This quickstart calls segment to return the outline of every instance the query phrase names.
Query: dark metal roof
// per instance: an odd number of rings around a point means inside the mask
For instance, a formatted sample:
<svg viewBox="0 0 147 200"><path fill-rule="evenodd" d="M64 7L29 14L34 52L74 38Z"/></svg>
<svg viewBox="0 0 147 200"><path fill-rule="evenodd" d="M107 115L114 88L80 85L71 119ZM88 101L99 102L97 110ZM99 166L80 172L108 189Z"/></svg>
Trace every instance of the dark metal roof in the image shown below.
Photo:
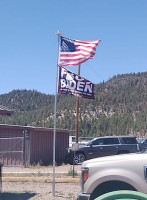
<svg viewBox="0 0 147 200"><path fill-rule="evenodd" d="M8 115L9 116L14 113L14 110L9 108L10 107L8 107L1 105L0 106L0 114L1 116L5 116Z"/></svg>
<svg viewBox="0 0 147 200"><path fill-rule="evenodd" d="M54 128L41 127L27 126L18 125L4 124L0 124L0 130L2 128L19 129L29 130L42 131L43 130L45 132L53 132L54 130ZM56 132L70 133L75 132L74 130L62 129L56 129Z"/></svg>

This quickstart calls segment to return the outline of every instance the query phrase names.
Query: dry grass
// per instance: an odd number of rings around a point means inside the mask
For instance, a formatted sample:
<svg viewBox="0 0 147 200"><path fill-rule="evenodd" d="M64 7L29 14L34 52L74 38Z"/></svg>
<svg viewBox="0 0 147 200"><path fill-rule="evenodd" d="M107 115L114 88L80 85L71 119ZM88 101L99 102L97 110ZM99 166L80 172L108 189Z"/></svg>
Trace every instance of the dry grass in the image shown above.
<svg viewBox="0 0 147 200"><path fill-rule="evenodd" d="M46 177L42 176L40 177L4 177L2 178L2 182L32 182L47 183L52 183L53 179L51 178ZM62 177L60 178L55 178L55 182L58 183L78 183L80 182L80 178L78 177L73 177L75 178L69 177Z"/></svg>

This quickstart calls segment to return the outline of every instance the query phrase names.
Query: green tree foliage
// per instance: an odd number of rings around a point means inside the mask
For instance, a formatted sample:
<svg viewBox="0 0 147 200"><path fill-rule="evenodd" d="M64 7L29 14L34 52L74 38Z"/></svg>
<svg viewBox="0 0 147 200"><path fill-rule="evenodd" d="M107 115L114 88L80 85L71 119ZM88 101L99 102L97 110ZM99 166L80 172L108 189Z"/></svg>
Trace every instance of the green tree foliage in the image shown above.
<svg viewBox="0 0 147 200"><path fill-rule="evenodd" d="M147 72L142 73L134 74L127 74L119 75L112 77L109 81L105 82L95 85L95 100L91 100L80 98L79 105L79 136L93 136L91 137L106 135L140 135L144 136L147 132ZM8 124L28 126L34 126L41 127L45 125L46 127L53 128L54 126L54 95L49 95L43 94L35 90L14 90L7 94L0 95L0 105L8 106L11 108L15 109L15 113L11 116L0 116L0 124ZM76 100L75 96L59 94L57 97L57 111L56 115L57 123L57 128L68 129L74 130L75 128L76 104Z"/></svg>

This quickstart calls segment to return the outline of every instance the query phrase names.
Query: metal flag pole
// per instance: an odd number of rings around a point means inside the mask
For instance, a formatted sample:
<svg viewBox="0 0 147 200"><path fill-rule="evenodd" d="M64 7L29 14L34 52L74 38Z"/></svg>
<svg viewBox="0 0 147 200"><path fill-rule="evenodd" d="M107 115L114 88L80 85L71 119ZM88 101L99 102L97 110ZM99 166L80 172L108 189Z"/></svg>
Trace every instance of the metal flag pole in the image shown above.
<svg viewBox="0 0 147 200"><path fill-rule="evenodd" d="M76 143L78 143L78 126L79 122L78 124L79 120L79 98L77 95L76 100L76 114L75 127L75 131ZM80 63L78 66L78 76L80 76Z"/></svg>
<svg viewBox="0 0 147 200"><path fill-rule="evenodd" d="M77 146L78 144L78 128L79 124L78 126L79 122L79 98L80 97L76 96L76 111L75 126L75 142L77 143L73 144L74 148L73 146L74 150L73 165L73 179L74 177L74 172L75 158L75 150L79 147ZM80 76L80 63L78 66L78 76Z"/></svg>
<svg viewBox="0 0 147 200"><path fill-rule="evenodd" d="M59 58L59 46L60 36L62 35L60 31L59 30L56 34L58 37L58 49L57 60L57 64L56 79L56 91L55 98L54 113L54 128L53 143L53 177L52 192L52 196L56 197L55 196L55 152L56 136L56 112L57 96L57 90L58 74Z"/></svg>

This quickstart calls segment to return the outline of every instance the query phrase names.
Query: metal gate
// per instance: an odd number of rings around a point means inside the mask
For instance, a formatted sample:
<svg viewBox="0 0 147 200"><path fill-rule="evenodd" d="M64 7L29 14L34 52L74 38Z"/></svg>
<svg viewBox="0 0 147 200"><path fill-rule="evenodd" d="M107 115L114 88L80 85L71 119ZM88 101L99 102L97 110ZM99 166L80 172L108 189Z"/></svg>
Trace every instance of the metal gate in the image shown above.
<svg viewBox="0 0 147 200"><path fill-rule="evenodd" d="M4 166L25 166L27 165L29 160L28 161L29 156L28 158L29 143L27 142L29 138L28 135L27 131L23 131L22 134L22 136L18 137L6 137L0 138L0 163ZM27 147L27 152L26 149L26 144L28 148Z"/></svg>

